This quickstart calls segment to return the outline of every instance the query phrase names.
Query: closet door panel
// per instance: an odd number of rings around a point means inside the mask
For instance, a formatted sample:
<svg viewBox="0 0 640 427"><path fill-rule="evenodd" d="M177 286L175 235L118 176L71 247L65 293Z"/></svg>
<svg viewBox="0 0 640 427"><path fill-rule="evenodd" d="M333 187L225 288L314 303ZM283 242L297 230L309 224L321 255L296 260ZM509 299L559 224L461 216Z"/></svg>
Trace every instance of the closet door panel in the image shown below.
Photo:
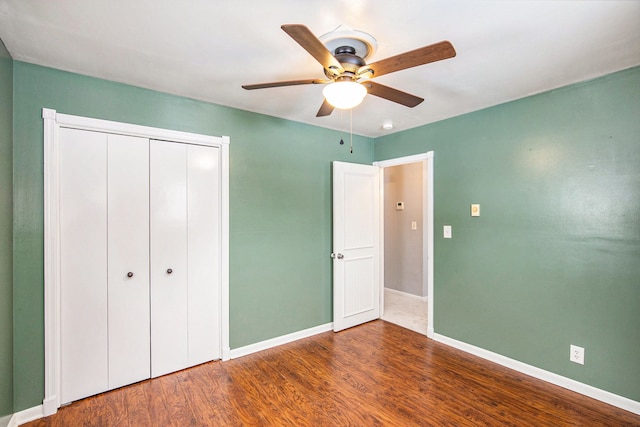
<svg viewBox="0 0 640 427"><path fill-rule="evenodd" d="M108 141L108 298L109 362L109 388L111 389L136 382L150 377L149 243L149 139L109 134Z"/></svg>
<svg viewBox="0 0 640 427"><path fill-rule="evenodd" d="M187 202L186 145L159 141L150 141L150 187L151 309L151 373L154 377L188 367L187 316L188 305L187 280Z"/></svg>
<svg viewBox="0 0 640 427"><path fill-rule="evenodd" d="M188 148L188 278L188 325L189 365L194 365L220 358L219 313L219 296L220 286L219 282L218 247L220 236L219 200L220 196L219 161L219 150L211 147L191 145Z"/></svg>
<svg viewBox="0 0 640 427"><path fill-rule="evenodd" d="M59 135L59 167L60 243L60 302L61 310L60 325L61 343L60 365L61 403L66 403L108 390L107 283L107 136L101 133L61 128Z"/></svg>

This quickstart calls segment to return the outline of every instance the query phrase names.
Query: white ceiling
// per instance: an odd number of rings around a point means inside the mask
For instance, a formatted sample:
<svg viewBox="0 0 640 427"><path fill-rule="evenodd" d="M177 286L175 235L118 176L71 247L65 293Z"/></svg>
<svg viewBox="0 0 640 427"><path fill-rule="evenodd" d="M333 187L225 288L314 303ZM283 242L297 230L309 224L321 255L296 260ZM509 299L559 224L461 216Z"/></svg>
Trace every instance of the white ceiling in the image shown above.
<svg viewBox="0 0 640 427"><path fill-rule="evenodd" d="M378 41L378 50L368 63L443 40L450 40L457 52L457 57L378 77L377 82L425 98L425 102L412 109L370 95L352 112L353 133L374 137L422 125L624 69L640 65L640 1L574 1L338 0L49 0L0 0L0 36L14 59L180 95L219 104L334 129L349 130L349 112L335 111L330 117L314 117L322 102L322 85L294 86L248 91L241 88L242 84L324 77L321 66L279 27L283 24L305 24L317 37L342 25L371 34ZM382 123L389 121L396 127L391 131L382 130Z"/></svg>

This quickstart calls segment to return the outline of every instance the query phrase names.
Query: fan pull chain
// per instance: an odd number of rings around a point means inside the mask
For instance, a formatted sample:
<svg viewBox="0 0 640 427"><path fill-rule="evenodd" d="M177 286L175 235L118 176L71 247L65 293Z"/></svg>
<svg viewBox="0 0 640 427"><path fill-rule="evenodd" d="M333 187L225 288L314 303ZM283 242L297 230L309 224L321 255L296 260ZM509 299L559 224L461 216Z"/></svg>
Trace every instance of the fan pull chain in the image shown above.
<svg viewBox="0 0 640 427"><path fill-rule="evenodd" d="M343 110L340 110L340 117L341 115L340 121L342 125L343 119ZM344 145L344 140L342 136L340 140L340 145ZM341 126L340 126L341 128L343 127Z"/></svg>
<svg viewBox="0 0 640 427"><path fill-rule="evenodd" d="M350 111L350 152L352 155L353 151L353 131L352 127L353 127L352 113L353 109L348 110Z"/></svg>

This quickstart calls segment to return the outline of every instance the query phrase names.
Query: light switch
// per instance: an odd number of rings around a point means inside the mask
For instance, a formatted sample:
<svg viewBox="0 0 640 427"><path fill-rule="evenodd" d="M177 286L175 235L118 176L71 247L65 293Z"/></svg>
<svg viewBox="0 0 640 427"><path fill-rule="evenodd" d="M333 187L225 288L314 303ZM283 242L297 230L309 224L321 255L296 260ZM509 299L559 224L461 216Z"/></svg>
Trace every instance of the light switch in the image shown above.
<svg viewBox="0 0 640 427"><path fill-rule="evenodd" d="M416 221L412 221L411 224L411 230L417 230L417 223Z"/></svg>
<svg viewBox="0 0 640 427"><path fill-rule="evenodd" d="M471 207L471 216L474 217L479 217L480 215L480 204L472 204Z"/></svg>
<svg viewBox="0 0 640 427"><path fill-rule="evenodd" d="M443 236L444 238L451 239L452 237L452 226L450 225L444 225L443 228Z"/></svg>
<svg viewBox="0 0 640 427"><path fill-rule="evenodd" d="M396 203L396 210L404 210L404 202L401 201Z"/></svg>

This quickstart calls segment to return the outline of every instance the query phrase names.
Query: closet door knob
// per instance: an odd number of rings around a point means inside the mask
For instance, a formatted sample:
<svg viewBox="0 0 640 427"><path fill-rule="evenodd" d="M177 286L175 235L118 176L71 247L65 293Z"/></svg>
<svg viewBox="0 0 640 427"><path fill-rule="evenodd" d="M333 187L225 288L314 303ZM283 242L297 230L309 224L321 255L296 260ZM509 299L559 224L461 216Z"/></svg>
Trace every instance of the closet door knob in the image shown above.
<svg viewBox="0 0 640 427"><path fill-rule="evenodd" d="M170 268L168 269L167 270L167 274L172 274L173 270Z"/></svg>
<svg viewBox="0 0 640 427"><path fill-rule="evenodd" d="M133 272L128 272L127 275L127 277L131 278L131 276L132 278L134 274L133 273Z"/></svg>

